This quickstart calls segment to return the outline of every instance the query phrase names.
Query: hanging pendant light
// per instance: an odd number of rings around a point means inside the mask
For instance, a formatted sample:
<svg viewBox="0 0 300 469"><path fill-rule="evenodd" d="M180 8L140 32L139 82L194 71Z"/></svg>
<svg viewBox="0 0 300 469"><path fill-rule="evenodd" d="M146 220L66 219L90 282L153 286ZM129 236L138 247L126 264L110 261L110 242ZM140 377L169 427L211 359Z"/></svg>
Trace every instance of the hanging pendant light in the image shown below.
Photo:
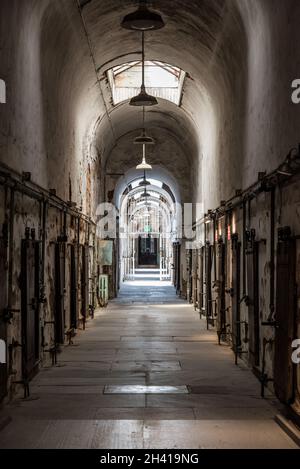
<svg viewBox="0 0 300 469"><path fill-rule="evenodd" d="M151 193L150 195L147 191L146 193L146 187L143 193L142 193L139 199L140 201L144 201L142 200L146 199L146 206L147 204L147 198L151 196Z"/></svg>
<svg viewBox="0 0 300 469"><path fill-rule="evenodd" d="M158 103L157 99L153 96L149 95L146 91L145 84L145 57L144 36L144 30L142 33L142 81L141 90L139 94L131 99L129 104L132 106L153 106L158 104Z"/></svg>
<svg viewBox="0 0 300 469"><path fill-rule="evenodd" d="M163 28L165 24L161 16L157 13L153 11L148 9L145 0L141 0L138 8L136 11L125 16L121 24L123 28L131 30L140 31L157 30Z"/></svg>
<svg viewBox="0 0 300 469"><path fill-rule="evenodd" d="M142 163L136 166L137 171L138 170L140 169L147 170L147 169L150 170L152 169L152 166L146 162L146 148L144 144L143 147L143 156Z"/></svg>
<svg viewBox="0 0 300 469"><path fill-rule="evenodd" d="M140 187L144 187L150 185L151 185L150 181L146 180L146 172L144 169L144 175L143 179L139 184Z"/></svg>
<svg viewBox="0 0 300 469"><path fill-rule="evenodd" d="M146 172L144 169L144 175L143 179L139 184L140 187L144 187L152 184L150 182L146 180Z"/></svg>
<svg viewBox="0 0 300 469"><path fill-rule="evenodd" d="M143 125L142 134L134 139L134 144L146 144L144 145L150 144L154 145L155 143L154 139L146 134L145 125L145 108L143 105Z"/></svg>
<svg viewBox="0 0 300 469"><path fill-rule="evenodd" d="M151 185L151 184L150 182L146 180L142 180L139 184L139 187L143 187Z"/></svg>
<svg viewBox="0 0 300 469"><path fill-rule="evenodd" d="M142 134L134 139L134 144L141 144L150 145L148 144L154 145L155 143L154 139L146 134L146 133L145 129L143 129Z"/></svg>

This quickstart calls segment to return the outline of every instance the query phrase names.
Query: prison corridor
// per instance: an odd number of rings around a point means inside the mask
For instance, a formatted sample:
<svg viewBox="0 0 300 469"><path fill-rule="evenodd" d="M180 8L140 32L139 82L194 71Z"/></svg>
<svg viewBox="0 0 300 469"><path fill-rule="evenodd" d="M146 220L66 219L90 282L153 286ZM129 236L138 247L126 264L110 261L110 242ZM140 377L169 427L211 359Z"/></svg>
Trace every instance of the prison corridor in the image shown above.
<svg viewBox="0 0 300 469"><path fill-rule="evenodd" d="M62 347L55 366L44 366L30 384L30 395L25 400L21 394L4 408L4 416L10 421L0 433L0 448L117 448L121 449L146 448L297 448L295 444L276 422L275 418L280 410L280 404L268 391L264 400L260 396L260 383L241 359L236 367L231 347L225 344L218 345L217 336L215 330L207 330L207 324L187 302L177 297L172 285L155 277L149 279L139 272L138 278L123 284L118 298L110 302L108 307L96 310L94 319L87 322L85 332L79 331L70 344Z"/></svg>

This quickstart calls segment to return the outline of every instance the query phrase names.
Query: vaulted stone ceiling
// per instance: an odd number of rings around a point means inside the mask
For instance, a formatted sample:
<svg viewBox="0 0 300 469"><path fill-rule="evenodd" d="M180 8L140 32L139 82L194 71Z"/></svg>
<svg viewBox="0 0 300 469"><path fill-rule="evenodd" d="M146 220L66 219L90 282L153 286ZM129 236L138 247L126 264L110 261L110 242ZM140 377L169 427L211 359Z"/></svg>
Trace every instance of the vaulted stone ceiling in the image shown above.
<svg viewBox="0 0 300 469"><path fill-rule="evenodd" d="M243 55L245 43L241 19L232 2L206 0L199 2L185 2L179 1L151 2L151 6L162 14L166 24L165 28L159 31L146 33L146 58L174 64L187 72L183 93L181 108L159 99L159 105L147 112L147 125L149 132L160 133L162 137L172 140L172 146L178 145L186 166L190 169L197 167L204 139L212 139L216 135L208 135L208 127L217 125L218 114L226 104L230 110L230 101L235 97L232 93L236 88L236 79L243 81ZM109 87L105 78L105 72L112 67L128 61L141 59L141 34L124 30L120 27L120 23L125 14L131 11L137 6L137 2L104 1L100 4L95 0L91 0L81 11L90 40L110 117L102 120L97 129L97 142L102 154L104 166L108 158L113 156L115 165L124 158L128 161L128 151L123 151L124 145L128 147L133 138L131 132L141 127L141 114L124 103L112 109ZM173 165L174 175L181 175L183 184L191 186L192 175L182 171L181 165L162 148L159 140L154 152L162 165ZM112 147L119 149L111 154ZM197 177L194 184L200 185ZM131 152L136 155L136 149ZM135 164L134 157L131 165ZM239 48L235 47L238 41Z"/></svg>
<svg viewBox="0 0 300 469"><path fill-rule="evenodd" d="M201 159L205 153L218 174L223 170L215 156L219 151L217 138L221 121L232 119L232 106L243 108L243 98L236 94L236 89L243 89L245 38L241 19L234 2L222 0L183 1L151 1L150 6L162 14L166 24L162 30L146 33L146 57L175 65L187 72L181 107L160 99L159 105L147 112L147 128L158 136L155 161L160 160L161 165L170 164L170 155L165 151L167 142L159 143L166 138L172 141L171 148L176 145L190 174L181 172L182 163L173 162L174 176L181 174L184 186L194 187L195 197L201 199ZM114 165L124 157L128 161L128 152L122 149L129 146L135 133L141 128L141 113L126 102L113 107L106 71L112 67L141 57L141 33L123 30L120 25L122 17L136 8L138 2L114 0L82 2L79 16L74 0L50 3L44 17L42 38L44 82L48 94L54 97L48 107L61 106L56 99L64 104L64 119L68 119L68 107L74 124L86 138L81 151L88 152L91 144L95 146L103 171L110 157L117 159L107 164ZM241 152L237 142L235 150L225 155L229 142L223 142L224 162L227 157L230 167L235 175L239 170L236 156ZM51 55L54 49L57 55L54 68ZM48 124L50 143L53 135L52 126ZM64 44L66 48L62 49L58 44ZM133 158L132 167L137 161ZM94 67L97 71L98 84Z"/></svg>

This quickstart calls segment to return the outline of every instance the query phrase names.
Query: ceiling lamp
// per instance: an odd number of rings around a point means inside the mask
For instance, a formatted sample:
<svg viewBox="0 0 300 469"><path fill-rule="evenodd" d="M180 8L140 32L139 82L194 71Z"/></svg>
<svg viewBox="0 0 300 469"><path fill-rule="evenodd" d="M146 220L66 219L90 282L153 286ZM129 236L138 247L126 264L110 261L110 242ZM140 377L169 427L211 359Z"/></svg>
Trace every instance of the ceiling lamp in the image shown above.
<svg viewBox="0 0 300 469"><path fill-rule="evenodd" d="M144 187L152 184L150 182L146 180L146 171L144 171L144 177L143 179L139 184L140 187Z"/></svg>
<svg viewBox="0 0 300 469"><path fill-rule="evenodd" d="M146 144L144 145L151 144L155 144L155 142L153 138L149 136L146 135L145 129L143 129L142 134L134 139L134 144Z"/></svg>
<svg viewBox="0 0 300 469"><path fill-rule="evenodd" d="M142 32L142 81L141 90L139 94L131 99L129 104L132 106L153 106L158 104L158 103L157 99L153 96L149 95L146 91L145 84L145 61L144 32Z"/></svg>
<svg viewBox="0 0 300 469"><path fill-rule="evenodd" d="M147 179L143 179L139 184L140 187L144 187L149 186L152 184L148 181L145 180Z"/></svg>
<svg viewBox="0 0 300 469"><path fill-rule="evenodd" d="M142 180L139 184L140 187L143 187L151 185L151 184L150 182L146 180Z"/></svg>
<svg viewBox="0 0 300 469"><path fill-rule="evenodd" d="M157 13L153 11L148 9L145 0L141 0L139 7L136 11L125 16L121 24L122 27L126 29L138 31L142 31L157 30L163 28L165 24L161 16Z"/></svg>
<svg viewBox="0 0 300 469"><path fill-rule="evenodd" d="M145 191L141 194L140 199L142 200L146 198L151 196L151 194L146 192L146 188Z"/></svg>
<svg viewBox="0 0 300 469"><path fill-rule="evenodd" d="M155 142L153 138L146 135L145 124L145 107L143 107L143 125L142 134L136 138L135 137L134 144L146 144L144 145L151 144L155 144Z"/></svg>
<svg viewBox="0 0 300 469"><path fill-rule="evenodd" d="M151 195L151 194L146 191L146 187L145 186L144 192L142 192L138 200L139 201L141 202L145 200L145 204L147 208L148 203L147 198L152 196Z"/></svg>
<svg viewBox="0 0 300 469"><path fill-rule="evenodd" d="M152 166L146 162L146 148L144 144L143 146L143 156L142 163L136 166L137 171L138 170L142 169L143 170L151 170L152 168Z"/></svg>

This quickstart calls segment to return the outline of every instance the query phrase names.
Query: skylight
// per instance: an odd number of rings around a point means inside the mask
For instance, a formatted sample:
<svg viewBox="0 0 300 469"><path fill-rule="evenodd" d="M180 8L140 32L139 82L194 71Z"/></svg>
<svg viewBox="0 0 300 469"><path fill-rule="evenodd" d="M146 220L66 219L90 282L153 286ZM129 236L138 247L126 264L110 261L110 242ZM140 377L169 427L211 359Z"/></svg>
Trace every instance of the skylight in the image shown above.
<svg viewBox="0 0 300 469"><path fill-rule="evenodd" d="M145 61L145 84L148 93L156 97L168 100L180 106L183 85L185 76L185 72L179 68L159 61ZM141 84L142 74L142 62L135 61L115 67L108 71L108 77L112 92L113 101L114 105L131 98L139 93Z"/></svg>

